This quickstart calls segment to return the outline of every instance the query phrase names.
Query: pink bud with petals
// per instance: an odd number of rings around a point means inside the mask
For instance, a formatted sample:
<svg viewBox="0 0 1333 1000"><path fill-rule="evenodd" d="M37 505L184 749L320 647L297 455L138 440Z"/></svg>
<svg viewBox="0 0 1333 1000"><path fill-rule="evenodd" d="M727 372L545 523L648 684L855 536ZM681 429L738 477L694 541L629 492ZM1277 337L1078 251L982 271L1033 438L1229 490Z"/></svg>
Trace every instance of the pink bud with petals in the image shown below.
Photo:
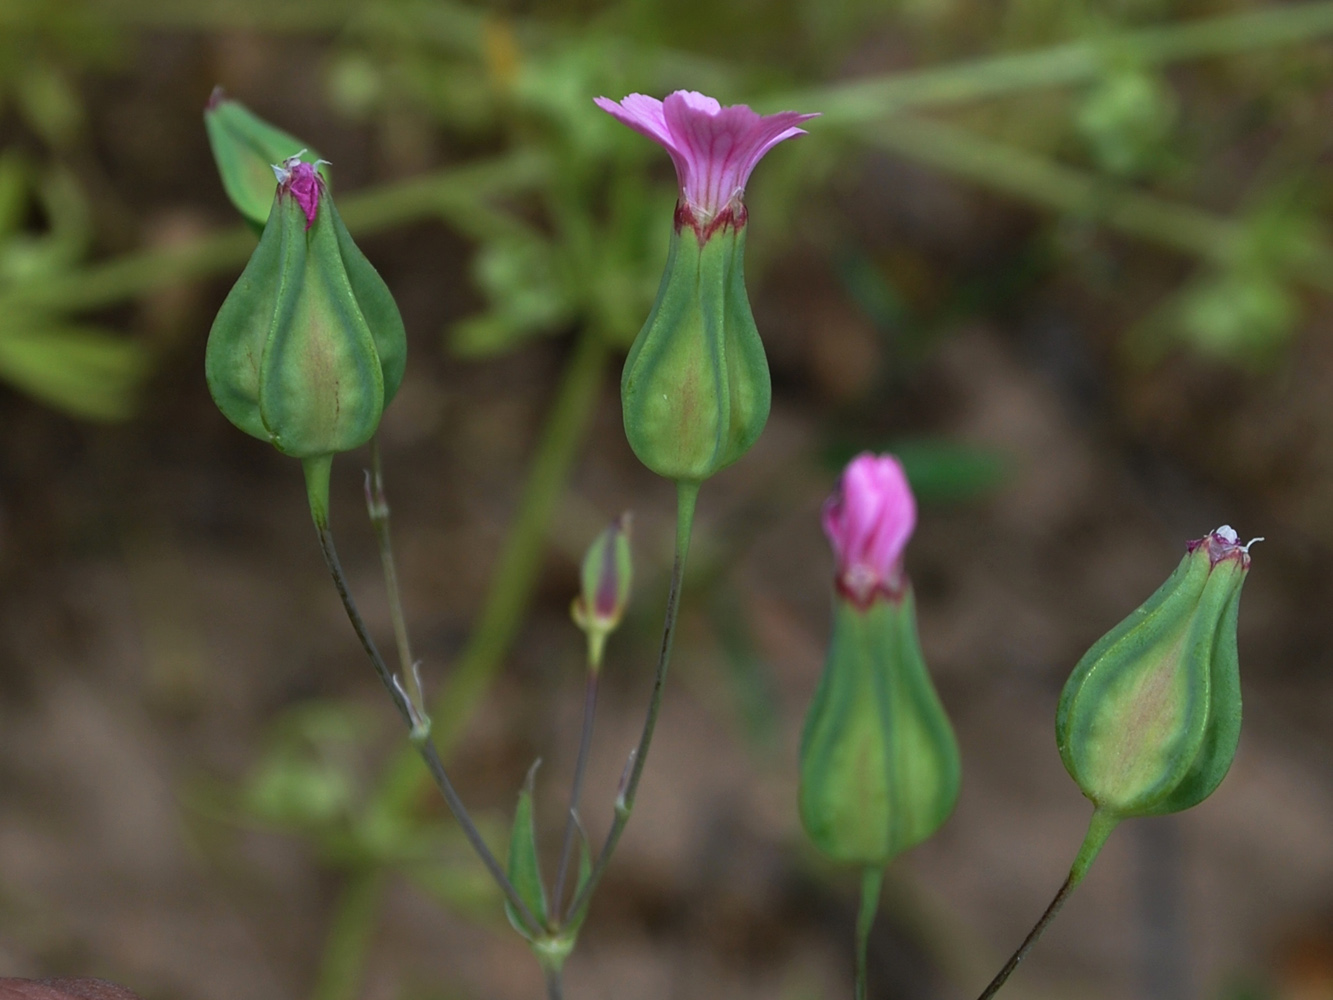
<svg viewBox="0 0 1333 1000"><path fill-rule="evenodd" d="M329 161L320 160L313 164L300 160L301 153L286 159L281 166L274 164L273 169L279 183L279 196L286 194L293 196L307 219L306 228L308 230L317 216L319 201L324 188L324 183L318 172L318 167Z"/></svg>
<svg viewBox="0 0 1333 1000"><path fill-rule="evenodd" d="M903 588L902 554L916 524L916 503L901 464L892 455L877 456L866 451L853 459L844 472L838 488L823 506L823 526L837 559L836 585L842 595L861 608L869 607L877 595L893 598L900 596Z"/></svg>
<svg viewBox="0 0 1333 1000"><path fill-rule="evenodd" d="M596 99L597 104L624 124L662 145L673 159L681 192L676 219L677 231L690 224L702 242L716 230L730 224L738 228L747 221L742 196L750 174L761 158L778 143L806 132L797 125L818 115L789 112L763 116L744 105L721 106L715 99L693 91L675 91L663 101L641 94L631 94L618 103L603 96Z"/></svg>

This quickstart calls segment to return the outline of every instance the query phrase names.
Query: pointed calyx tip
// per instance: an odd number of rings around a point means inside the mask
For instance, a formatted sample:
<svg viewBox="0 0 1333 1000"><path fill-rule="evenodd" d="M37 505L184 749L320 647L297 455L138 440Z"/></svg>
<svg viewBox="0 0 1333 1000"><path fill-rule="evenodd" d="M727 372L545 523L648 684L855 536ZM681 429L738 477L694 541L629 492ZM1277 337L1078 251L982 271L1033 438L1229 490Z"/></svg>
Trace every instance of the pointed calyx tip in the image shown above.
<svg viewBox="0 0 1333 1000"><path fill-rule="evenodd" d="M213 89L206 104L205 110L206 112L215 110L218 106L230 99L225 90L221 85L217 85Z"/></svg>
<svg viewBox="0 0 1333 1000"><path fill-rule="evenodd" d="M1224 524L1202 538L1188 542L1187 552L1193 553L1201 548L1206 550L1210 559L1210 565L1215 566L1226 559L1234 559L1240 563L1242 569L1248 569L1251 558L1249 552L1251 546L1257 542L1265 539L1261 536L1253 538L1244 544L1240 544L1238 533L1229 525Z"/></svg>

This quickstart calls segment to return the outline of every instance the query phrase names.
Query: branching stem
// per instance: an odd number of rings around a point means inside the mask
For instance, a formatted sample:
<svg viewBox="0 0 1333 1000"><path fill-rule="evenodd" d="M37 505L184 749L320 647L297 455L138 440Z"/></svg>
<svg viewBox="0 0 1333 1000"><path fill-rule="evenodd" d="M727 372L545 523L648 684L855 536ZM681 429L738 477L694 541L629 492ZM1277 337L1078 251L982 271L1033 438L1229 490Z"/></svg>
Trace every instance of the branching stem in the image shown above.
<svg viewBox="0 0 1333 1000"><path fill-rule="evenodd" d="M552 914L561 915L568 872L572 857L577 824L578 809L592 736L598 689L598 672L589 669L586 685L580 743L573 778L560 858L552 901Z"/></svg>
<svg viewBox="0 0 1333 1000"><path fill-rule="evenodd" d="M635 798L647 759L661 706L675 630L683 581L699 487L700 483L680 482L678 486L677 519L675 556L668 595L661 646L651 695L642 735L633 755L627 779L617 801L615 816L610 830L588 878L576 894L568 910L568 919L575 920L588 904L608 865L632 812Z"/></svg>
<svg viewBox="0 0 1333 1000"><path fill-rule="evenodd" d="M311 510L323 555L348 618L376 672L410 731L412 743L420 754L449 808L475 851L530 933L536 936L544 932L543 926L524 901L487 845L450 780L430 734L428 720L423 720L386 664L366 626L352 597L335 548L328 518L328 477L332 458L309 460L305 463Z"/></svg>

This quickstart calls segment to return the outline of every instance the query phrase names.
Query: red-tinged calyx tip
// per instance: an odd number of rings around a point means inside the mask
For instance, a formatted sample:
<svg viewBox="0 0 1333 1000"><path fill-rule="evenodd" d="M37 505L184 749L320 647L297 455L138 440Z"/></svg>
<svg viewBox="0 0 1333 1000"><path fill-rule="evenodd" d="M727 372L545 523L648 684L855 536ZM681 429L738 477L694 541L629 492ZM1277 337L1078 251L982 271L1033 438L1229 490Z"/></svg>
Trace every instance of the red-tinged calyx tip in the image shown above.
<svg viewBox="0 0 1333 1000"><path fill-rule="evenodd" d="M678 201L674 218L676 232L681 233L687 226L693 230L700 245L705 244L715 233L729 229L740 230L745 226L748 219L748 211L742 202L736 200L713 217L702 216L686 201Z"/></svg>
<svg viewBox="0 0 1333 1000"><path fill-rule="evenodd" d="M320 197L324 189L323 181L318 172L318 167L329 162L320 160L312 164L299 159L305 151L301 152L272 167L279 184L279 195L288 194L294 197L307 219L306 227L307 231L314 222L317 215Z"/></svg>
<svg viewBox="0 0 1333 1000"><path fill-rule="evenodd" d="M1265 540L1261 537L1253 538L1243 545L1239 543L1239 536L1231 526L1224 525L1202 538L1192 541L1187 546L1187 552L1192 553L1201 548L1206 550L1210 559L1210 566L1215 566L1224 560L1231 559L1238 561L1242 570L1248 570L1250 563L1249 549L1253 544Z"/></svg>
<svg viewBox="0 0 1333 1000"><path fill-rule="evenodd" d="M214 87L206 104L205 111L214 111L219 106L230 99L225 90L220 84Z"/></svg>

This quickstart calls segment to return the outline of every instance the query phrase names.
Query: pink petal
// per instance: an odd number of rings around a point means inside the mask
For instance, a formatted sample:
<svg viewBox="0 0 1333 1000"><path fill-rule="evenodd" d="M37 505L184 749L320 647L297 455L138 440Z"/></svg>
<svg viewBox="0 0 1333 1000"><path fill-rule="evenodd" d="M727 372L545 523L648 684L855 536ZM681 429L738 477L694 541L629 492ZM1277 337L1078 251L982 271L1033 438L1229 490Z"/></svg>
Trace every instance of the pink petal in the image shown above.
<svg viewBox="0 0 1333 1000"><path fill-rule="evenodd" d="M825 504L822 521L837 558L839 586L856 599L867 602L876 591L892 592L897 587L903 550L915 527L916 515L915 501L900 464L893 456L862 453L849 464L836 491Z"/></svg>
<svg viewBox="0 0 1333 1000"><path fill-rule="evenodd" d="M796 125L816 115L787 112L763 117L744 105L722 106L717 100L694 91L675 91L662 102L634 93L618 103L599 97L595 102L622 122L662 145L673 158L684 203L705 221L714 218L742 195L750 174L764 154L777 143L803 133Z"/></svg>

